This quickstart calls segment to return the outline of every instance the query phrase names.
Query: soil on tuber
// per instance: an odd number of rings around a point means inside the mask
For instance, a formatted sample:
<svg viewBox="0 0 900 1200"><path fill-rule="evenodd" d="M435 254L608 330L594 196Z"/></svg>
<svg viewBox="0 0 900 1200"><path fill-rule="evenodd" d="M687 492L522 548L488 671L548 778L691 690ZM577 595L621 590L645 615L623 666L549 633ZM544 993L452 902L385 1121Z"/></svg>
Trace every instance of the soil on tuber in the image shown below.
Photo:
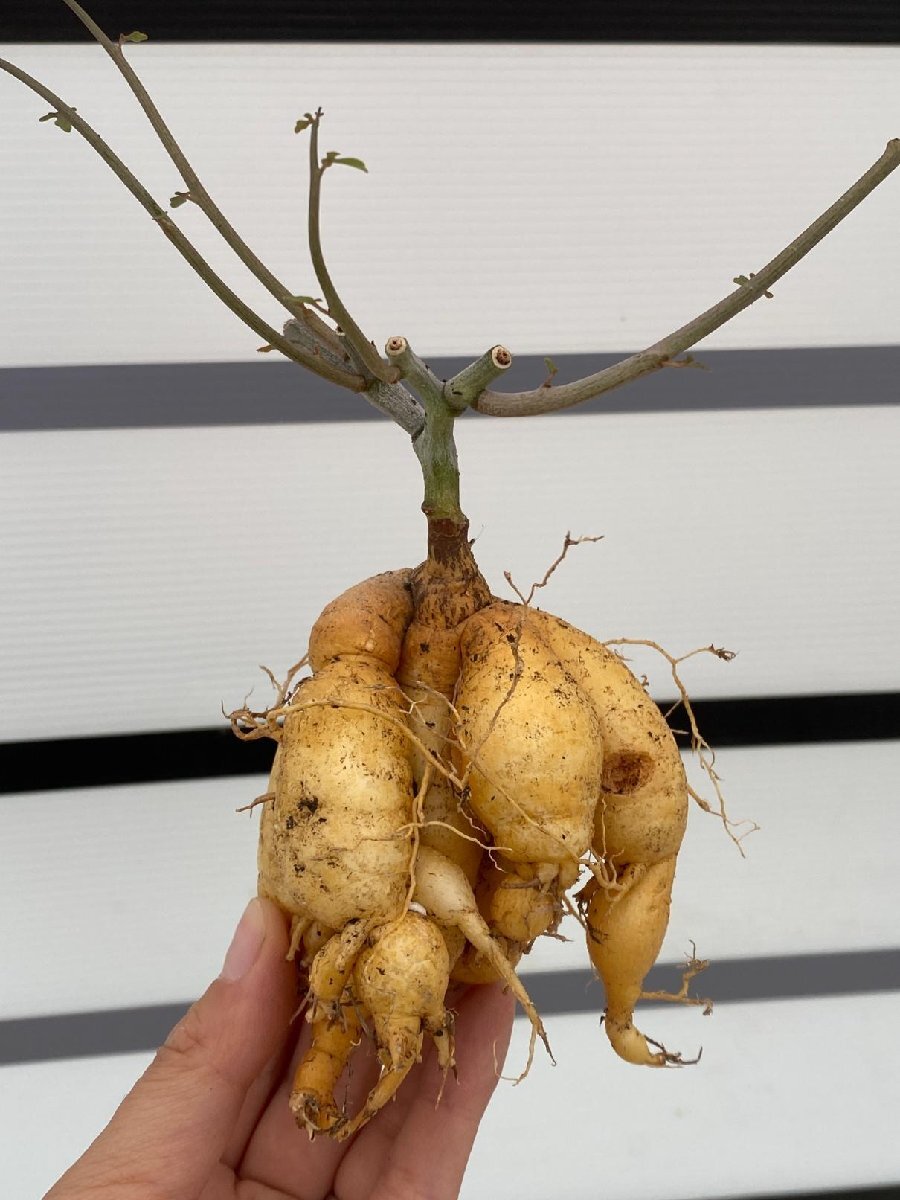
<svg viewBox="0 0 900 1200"><path fill-rule="evenodd" d="M390 1100L430 1039L445 1070L454 1069L452 987L499 981L514 992L533 1029L528 1066L538 1037L549 1048L542 1021L515 969L539 936L554 935L565 912L576 914L584 927L588 955L606 991L605 1029L613 1050L629 1063L660 1067L684 1062L637 1030L632 1017L667 927L676 858L685 828L689 791L678 747L664 716L619 655L550 613L493 597L475 562L464 523L433 522L429 557L417 568L385 572L350 588L327 605L310 632L306 677L289 676L272 707L256 713L245 706L230 715L240 738L268 737L278 743L268 791L261 799L258 888L292 918L292 945L313 1037L296 1073L290 1103L297 1122L311 1134L348 1138ZM337 1098L339 1080L362 1038L374 1040L382 1073L360 1110L347 1112Z"/></svg>

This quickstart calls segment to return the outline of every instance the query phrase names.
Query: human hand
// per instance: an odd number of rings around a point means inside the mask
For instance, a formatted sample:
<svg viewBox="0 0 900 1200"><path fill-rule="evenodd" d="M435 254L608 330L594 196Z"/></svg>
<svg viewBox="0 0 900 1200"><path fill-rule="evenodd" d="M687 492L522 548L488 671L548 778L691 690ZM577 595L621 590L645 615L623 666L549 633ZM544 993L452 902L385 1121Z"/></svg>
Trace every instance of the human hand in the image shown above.
<svg viewBox="0 0 900 1200"><path fill-rule="evenodd" d="M241 920L219 977L182 1019L96 1141L47 1194L45 1200L315 1200L333 1196L338 1200L450 1200L457 1196L478 1126L497 1081L495 1063L503 1063L511 1030L514 1001L497 986L471 987L459 1001L455 1032L460 1081L446 1080L439 1106L435 1107L444 1082L432 1049L406 1079L396 1099L345 1144L321 1137L312 1142L296 1125L287 1105L293 1071L309 1040L309 1024L290 1020L296 1007L295 969L285 958L288 945L286 921L270 901L253 900ZM373 1054L360 1045L348 1087L349 1107L358 1109L378 1073Z"/></svg>

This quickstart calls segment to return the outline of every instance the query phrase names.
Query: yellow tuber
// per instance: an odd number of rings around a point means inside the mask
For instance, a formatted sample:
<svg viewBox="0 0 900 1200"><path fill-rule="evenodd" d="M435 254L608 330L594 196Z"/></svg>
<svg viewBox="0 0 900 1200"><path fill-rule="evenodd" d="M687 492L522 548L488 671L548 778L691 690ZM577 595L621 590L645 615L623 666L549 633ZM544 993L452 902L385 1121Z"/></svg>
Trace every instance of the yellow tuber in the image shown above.
<svg viewBox="0 0 900 1200"><path fill-rule="evenodd" d="M312 1041L297 1070L290 1103L298 1123L312 1133L348 1138L391 1100L430 1038L445 1071L453 1065L451 984L501 981L514 993L532 1024L532 1039L546 1039L542 1021L514 969L538 937L555 931L569 902L568 893L585 873L589 880L574 897L585 928L589 955L606 991L605 1028L614 1051L631 1063L660 1067L683 1061L645 1038L633 1025L633 1012L666 930L677 853L685 830L688 790L679 752L665 719L621 657L551 614L492 598L465 544L416 568L384 573L347 590L326 607L311 631L308 659L312 675L283 686L271 710L232 713L233 728L243 737L271 736L278 744L260 824L259 891L280 905L293 921L292 952L304 981ZM373 1040L382 1072L358 1112L345 1112L335 1098L355 1048L364 1037Z"/></svg>

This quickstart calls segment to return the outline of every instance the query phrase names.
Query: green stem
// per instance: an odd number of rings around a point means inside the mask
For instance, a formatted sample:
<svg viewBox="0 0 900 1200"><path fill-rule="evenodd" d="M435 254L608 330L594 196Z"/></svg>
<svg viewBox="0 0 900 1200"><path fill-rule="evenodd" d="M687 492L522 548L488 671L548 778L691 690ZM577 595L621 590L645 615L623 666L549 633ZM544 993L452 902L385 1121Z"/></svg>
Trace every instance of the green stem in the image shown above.
<svg viewBox="0 0 900 1200"><path fill-rule="evenodd" d="M413 447L421 466L424 483L423 512L428 516L430 529L434 524L462 531L468 522L460 507L459 471L454 434L454 423L459 411L446 398L444 384L416 354L403 336L394 336L385 344L387 357L405 381L416 390L424 409L424 425L413 438Z"/></svg>
<svg viewBox="0 0 900 1200"><path fill-rule="evenodd" d="M383 383L390 384L397 382L396 373L384 363L371 343L352 317L340 297L325 263L321 240L320 225L321 182L326 166L319 161L318 139L319 123L323 114L320 108L312 118L310 125L309 159L308 240L311 258L317 279L327 302L329 316L338 323L344 336L370 374Z"/></svg>
<svg viewBox="0 0 900 1200"><path fill-rule="evenodd" d="M430 521L448 521L461 526L466 520L460 506L460 479L454 435L455 415L442 399L434 404L426 398L424 403L426 418L421 432L412 443L421 466L424 483L424 497L422 509Z"/></svg>

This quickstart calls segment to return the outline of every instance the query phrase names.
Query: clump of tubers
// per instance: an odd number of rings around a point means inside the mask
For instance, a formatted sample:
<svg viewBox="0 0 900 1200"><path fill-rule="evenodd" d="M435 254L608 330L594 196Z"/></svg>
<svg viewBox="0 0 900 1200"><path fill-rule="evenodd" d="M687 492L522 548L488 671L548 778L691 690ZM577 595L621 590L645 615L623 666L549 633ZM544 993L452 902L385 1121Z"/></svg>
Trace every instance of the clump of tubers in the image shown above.
<svg viewBox="0 0 900 1200"><path fill-rule="evenodd" d="M349 589L327 606L311 630L307 660L312 673L295 683L296 667L269 710L232 712L232 726L242 738L270 737L278 743L268 793L260 800L259 893L275 901L292 920L292 949L304 981L312 1041L296 1072L290 1105L300 1127L342 1140L356 1131L391 1099L431 1038L443 1069L454 1067L453 1022L446 994L454 984L500 981L513 991L532 1025L531 1048L546 1031L514 968L539 936L555 933L565 910L580 917L589 955L606 991L605 1029L614 1051L628 1062L659 1067L684 1061L646 1038L633 1024L633 1012L666 930L677 855L685 829L689 791L678 747L664 717L619 655L549 613L492 597L464 541L451 554L432 556L417 569L386 572ZM334 1098L338 1080L362 1037L373 1039L382 1073L360 1110L346 1113ZM571 902L567 894L586 874L587 882Z"/></svg>

